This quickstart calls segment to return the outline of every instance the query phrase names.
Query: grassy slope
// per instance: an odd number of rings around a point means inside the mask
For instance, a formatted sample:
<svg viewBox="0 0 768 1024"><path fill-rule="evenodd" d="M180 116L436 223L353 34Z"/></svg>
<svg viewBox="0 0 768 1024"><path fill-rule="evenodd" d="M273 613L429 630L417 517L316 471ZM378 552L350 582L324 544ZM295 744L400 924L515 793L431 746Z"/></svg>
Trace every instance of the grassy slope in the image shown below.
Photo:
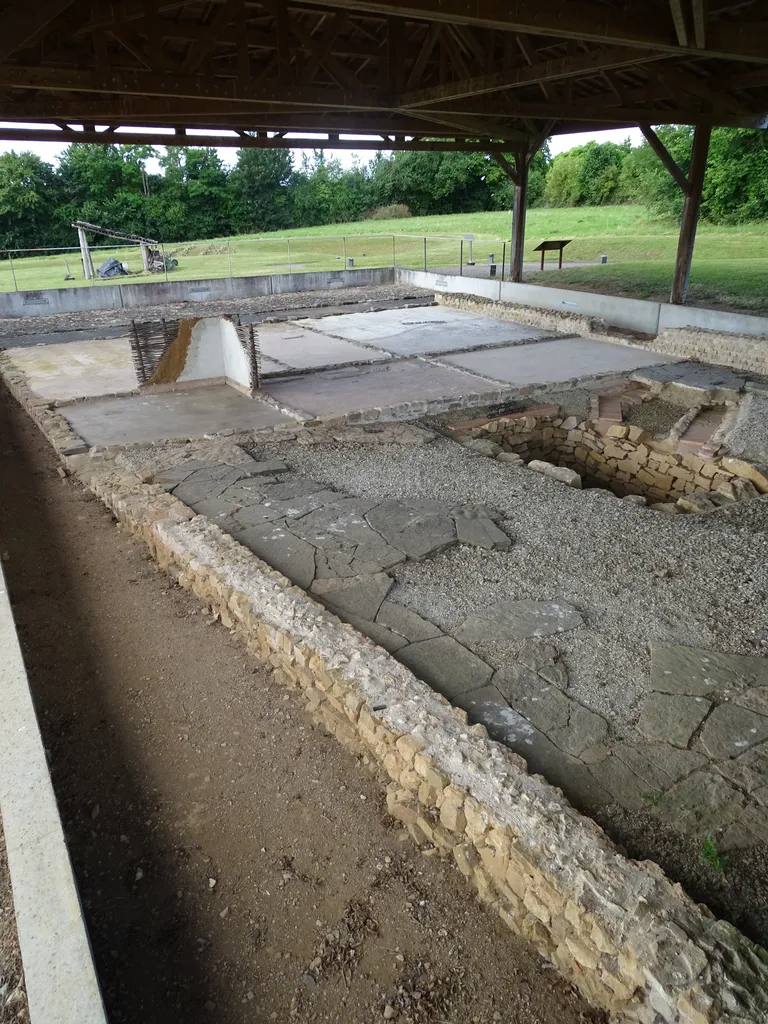
<svg viewBox="0 0 768 1024"><path fill-rule="evenodd" d="M482 262L492 250L500 260L502 240L510 237L510 215L506 211L333 225L255 236L243 236L229 240L222 239L167 247L179 260L179 268L170 276L176 280L228 276L231 269L234 276L309 270L341 269L345 255L354 257L356 267L387 266L393 262L393 234L397 235L394 255L398 265L423 266L423 242L420 236L428 234L428 264L432 267L459 265L459 240L467 233L475 234L475 259ZM567 269L555 276L548 271L542 282L660 299L667 297L677 245L678 229L673 220L648 217L641 206L531 210L528 212L526 259L535 260L534 248L543 238L572 237L565 254L568 260L593 261L606 253L609 266ZM768 306L764 283L768 281L768 222L734 227L700 226L694 263L692 299L701 303L765 310ZM27 290L64 286L65 256L77 279L70 285L85 286L77 253L14 260L18 287ZM109 254L128 262L134 271L141 266L137 250L128 248L94 255L96 264ZM12 290L14 286L7 260L0 262L0 290ZM528 273L527 280L536 281L539 275Z"/></svg>

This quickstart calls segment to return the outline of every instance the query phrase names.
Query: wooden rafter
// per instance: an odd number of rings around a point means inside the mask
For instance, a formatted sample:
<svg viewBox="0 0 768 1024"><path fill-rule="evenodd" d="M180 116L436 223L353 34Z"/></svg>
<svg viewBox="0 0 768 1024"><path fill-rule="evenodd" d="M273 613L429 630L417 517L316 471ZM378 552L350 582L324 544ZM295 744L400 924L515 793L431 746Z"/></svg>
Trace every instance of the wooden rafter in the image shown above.
<svg viewBox="0 0 768 1024"><path fill-rule="evenodd" d="M53 20L61 14L72 4L74 0L20 0L2 13L2 31L0 35L0 61L4 60L22 48L32 43L43 33Z"/></svg>

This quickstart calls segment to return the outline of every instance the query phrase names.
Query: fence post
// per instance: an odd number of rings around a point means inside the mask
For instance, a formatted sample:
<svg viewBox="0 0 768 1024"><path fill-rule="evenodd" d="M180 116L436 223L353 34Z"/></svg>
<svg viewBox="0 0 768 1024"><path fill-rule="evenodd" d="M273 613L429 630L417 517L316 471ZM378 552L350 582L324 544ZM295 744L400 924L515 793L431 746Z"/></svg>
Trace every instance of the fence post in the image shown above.
<svg viewBox="0 0 768 1024"><path fill-rule="evenodd" d="M167 264L164 247L164 244L161 243L161 250L164 268L165 280L167 284L168 281L168 269Z"/></svg>
<svg viewBox="0 0 768 1024"><path fill-rule="evenodd" d="M427 270L427 238L428 237L424 236L423 241L423 254L424 272L428 271Z"/></svg>
<svg viewBox="0 0 768 1024"><path fill-rule="evenodd" d="M504 280L505 265L506 253L506 242L503 242L502 260L501 279L502 283Z"/></svg>
<svg viewBox="0 0 768 1024"><path fill-rule="evenodd" d="M18 293L18 287L16 278L15 271L13 264L12 254L9 250L9 257L10 267L14 283L14 288Z"/></svg>
<svg viewBox="0 0 768 1024"><path fill-rule="evenodd" d="M346 237L344 236L342 237L343 251L343 267L346 271L347 267L347 252Z"/></svg>
<svg viewBox="0 0 768 1024"><path fill-rule="evenodd" d="M463 276L463 238L460 242L460 253L459 272L460 276Z"/></svg>
<svg viewBox="0 0 768 1024"><path fill-rule="evenodd" d="M396 237L393 232L392 239L392 249L393 265L393 269L397 268L396 267Z"/></svg>
<svg viewBox="0 0 768 1024"><path fill-rule="evenodd" d="M287 237L288 259L289 275L292 275L291 246L290 248L290 237Z"/></svg>
<svg viewBox="0 0 768 1024"><path fill-rule="evenodd" d="M229 239L227 243L228 258L229 274L229 278L232 279L232 270L231 253L231 249Z"/></svg>

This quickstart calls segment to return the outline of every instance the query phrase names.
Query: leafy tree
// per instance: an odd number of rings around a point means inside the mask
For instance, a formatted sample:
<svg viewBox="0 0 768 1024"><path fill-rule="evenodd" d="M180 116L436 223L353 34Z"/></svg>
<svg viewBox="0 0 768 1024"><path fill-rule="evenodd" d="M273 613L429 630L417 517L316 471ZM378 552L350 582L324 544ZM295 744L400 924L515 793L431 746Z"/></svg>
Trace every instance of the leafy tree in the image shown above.
<svg viewBox="0 0 768 1024"><path fill-rule="evenodd" d="M55 243L56 239L51 229L57 204L59 200L59 184L53 167L31 152L18 153L11 151L0 156L0 248L33 248Z"/></svg>
<svg viewBox="0 0 768 1024"><path fill-rule="evenodd" d="M293 171L290 151L285 150L246 148L238 151L236 167L229 176L230 215L234 230L238 232L260 232L282 229L291 223L291 203L290 196Z"/></svg>

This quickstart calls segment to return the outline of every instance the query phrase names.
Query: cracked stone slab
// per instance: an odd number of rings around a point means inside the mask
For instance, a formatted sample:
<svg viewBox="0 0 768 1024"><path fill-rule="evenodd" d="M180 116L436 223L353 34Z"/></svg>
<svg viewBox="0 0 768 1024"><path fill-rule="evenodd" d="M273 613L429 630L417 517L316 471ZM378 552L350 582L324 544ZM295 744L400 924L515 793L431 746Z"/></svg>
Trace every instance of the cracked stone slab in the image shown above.
<svg viewBox="0 0 768 1024"><path fill-rule="evenodd" d="M654 808L655 813L678 829L696 837L703 838L734 823L740 816L747 798L720 776L708 771L697 771L671 788Z"/></svg>
<svg viewBox="0 0 768 1024"><path fill-rule="evenodd" d="M318 511L324 509L333 498L336 492L326 489L290 498L274 498L268 488L265 495L265 503L273 506L284 516L291 519L304 517L310 512Z"/></svg>
<svg viewBox="0 0 768 1024"><path fill-rule="evenodd" d="M289 467L283 462L279 460L268 460L270 461L254 462L248 468L248 474L253 477L265 475L272 475L285 473L289 471Z"/></svg>
<svg viewBox="0 0 768 1024"><path fill-rule="evenodd" d="M351 617L373 623L383 602L394 582L392 578L383 573L366 576L316 580L310 591L332 610L346 618Z"/></svg>
<svg viewBox="0 0 768 1024"><path fill-rule="evenodd" d="M711 708L711 702L700 696L698 697L653 692L646 699L638 723L638 731L649 740L668 743L676 747L685 748Z"/></svg>
<svg viewBox="0 0 768 1024"><path fill-rule="evenodd" d="M611 796L589 773L585 765L575 758L560 750L523 716L509 705L494 685L488 685L458 696L453 703L466 711L471 721L483 723L491 738L503 743L526 760L530 772L543 775L551 784L559 787L572 802L586 809L593 809L610 802Z"/></svg>
<svg viewBox="0 0 768 1024"><path fill-rule="evenodd" d="M283 518L282 513L276 509L263 504L253 504L241 508L232 515L235 521L239 523L241 527L259 527Z"/></svg>
<svg viewBox="0 0 768 1024"><path fill-rule="evenodd" d="M467 618L460 627L456 635L460 641L469 643L477 641L497 639L522 639L556 634L582 626L584 622L582 615L570 604L563 602L522 600L501 602Z"/></svg>
<svg viewBox="0 0 768 1024"><path fill-rule="evenodd" d="M188 462L169 467L158 472L153 475L154 481L170 491L190 477L195 472L210 465L200 460L190 460Z"/></svg>
<svg viewBox="0 0 768 1024"><path fill-rule="evenodd" d="M249 478L245 478L226 488L219 496L220 498L242 506L262 502L266 489L264 485L265 481L261 480L255 481Z"/></svg>
<svg viewBox="0 0 768 1024"><path fill-rule="evenodd" d="M534 671L547 682L565 691L568 685L568 675L566 667L563 662L558 660L558 651L553 645L546 643L539 643L534 640L529 640L524 643L517 656L517 660L526 667Z"/></svg>
<svg viewBox="0 0 768 1024"><path fill-rule="evenodd" d="M173 493L180 501L192 507L203 500L217 497L226 489L240 480L248 474L243 468L234 468L227 465L219 465L200 468L187 477L184 481L174 488Z"/></svg>
<svg viewBox="0 0 768 1024"><path fill-rule="evenodd" d="M589 771L599 785L609 792L614 802L629 810L647 810L651 804L651 798L659 797L664 789L647 779L639 777L624 761L613 753L596 763L589 766Z"/></svg>
<svg viewBox="0 0 768 1024"><path fill-rule="evenodd" d="M347 621L359 631L388 652L394 654L409 642L405 638L378 623L358 618L348 617Z"/></svg>
<svg viewBox="0 0 768 1024"><path fill-rule="evenodd" d="M398 653L398 658L420 678L438 692L450 700L470 690L476 689L489 682L493 671L490 667L451 637L442 636L407 645Z"/></svg>
<svg viewBox="0 0 768 1024"><path fill-rule="evenodd" d="M733 758L743 753L750 748L768 739L768 718L733 704L723 704L716 708L704 724L698 741L702 749L714 759Z"/></svg>
<svg viewBox="0 0 768 1024"><path fill-rule="evenodd" d="M768 845L768 808L752 805L748 805L743 811L739 819L727 828L718 845L721 850L728 852L733 850L744 849L759 845Z"/></svg>
<svg viewBox="0 0 768 1024"><path fill-rule="evenodd" d="M384 600L377 617L377 622L394 631L413 643L442 636L442 630L431 622L407 608L391 600Z"/></svg>
<svg viewBox="0 0 768 1024"><path fill-rule="evenodd" d="M768 659L754 657L723 654L699 648L682 646L659 646L653 645L651 659L651 681L653 689L668 693L678 693L704 697L716 690L724 690L749 686L768 686Z"/></svg>
<svg viewBox="0 0 768 1024"><path fill-rule="evenodd" d="M314 548L279 525L274 523L263 526L249 526L238 533L237 540L270 565L282 573L294 584L304 589L309 589L315 576L315 552Z"/></svg>
<svg viewBox="0 0 768 1024"><path fill-rule="evenodd" d="M718 770L728 779L741 789L749 793L757 793L761 788L768 787L768 743L753 748L736 758L727 760L718 765Z"/></svg>
<svg viewBox="0 0 768 1024"><path fill-rule="evenodd" d="M665 743L657 743L637 744L622 743L614 745L611 752L622 761L646 786L649 791L664 791L683 778L703 766L707 760L705 756L693 751L680 749Z"/></svg>
<svg viewBox="0 0 768 1024"><path fill-rule="evenodd" d="M474 518L457 517L455 521L458 543L491 550L508 550L512 545L510 538L490 520L480 517Z"/></svg>
<svg viewBox="0 0 768 1024"><path fill-rule="evenodd" d="M410 560L420 560L456 543L456 526L454 520L446 515L412 507L396 500L379 504L367 513L366 520L389 544L405 553Z"/></svg>
<svg viewBox="0 0 768 1024"><path fill-rule="evenodd" d="M205 516L220 526L222 525L220 521L224 519L230 520L239 507L238 504L225 500L221 497L206 499L197 503L192 507L197 514Z"/></svg>

